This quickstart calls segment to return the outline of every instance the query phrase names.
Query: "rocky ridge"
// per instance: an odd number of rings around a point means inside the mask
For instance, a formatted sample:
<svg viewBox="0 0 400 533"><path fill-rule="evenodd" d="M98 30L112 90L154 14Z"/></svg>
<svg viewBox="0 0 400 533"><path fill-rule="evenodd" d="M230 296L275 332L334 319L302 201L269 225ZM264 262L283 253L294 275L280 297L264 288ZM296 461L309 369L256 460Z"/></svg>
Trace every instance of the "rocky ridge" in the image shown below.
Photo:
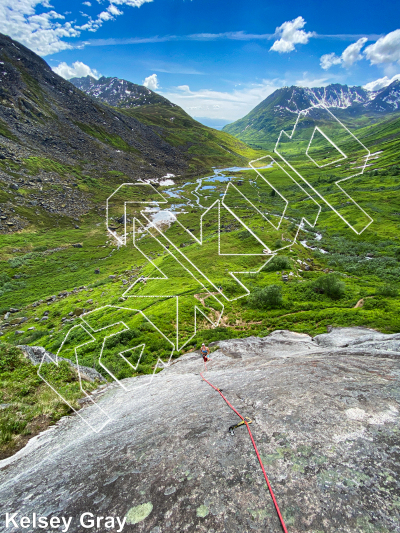
<svg viewBox="0 0 400 533"><path fill-rule="evenodd" d="M400 109L400 80L395 80L388 86L376 91L370 91L358 86L351 87L339 84L332 84L325 87L317 87L311 88L294 86L281 88L275 91L259 104L244 117L224 127L223 130L244 141L255 142L260 134L267 140L275 143L277 136L276 132L284 129L293 127L293 117L301 111L316 105L321 104L332 110L339 119L353 128L357 127L357 120L361 120L361 124L366 124L365 119L369 118L369 123L380 121L388 115L397 114Z"/></svg>
<svg viewBox="0 0 400 533"><path fill-rule="evenodd" d="M165 98L144 86L136 84L126 80L115 77L102 77L98 80L90 76L71 79L69 81L76 87L87 94L103 102L113 106L127 109L130 108L140 107L144 105L156 105L158 104L171 107L178 107Z"/></svg>
<svg viewBox="0 0 400 533"><path fill-rule="evenodd" d="M76 220L94 207L91 191L96 186L99 175L123 175L152 179L160 178L170 172L178 174L188 169L188 146L173 146L164 140L161 129L146 125L135 118L90 97L53 72L46 62L26 47L0 33L0 184L3 194L0 210L0 233L8 233L22 229L39 216L68 217Z"/></svg>
<svg viewBox="0 0 400 533"><path fill-rule="evenodd" d="M0 495L4 508L21 516L73 516L70 532L80 532L79 515L90 510L96 516L127 517L126 532L168 533L174 531L224 532L277 532L281 530L246 428L237 428L233 437L227 429L239 419L217 393L199 377L204 368L199 353L194 352L183 355L149 382L149 375L123 380L126 390L112 385L95 405L81 409L80 416L65 418L57 426L35 438L14 456L0 462ZM326 533L399 532L399 474L400 334L386 335L364 328L337 328L316 337L285 331L274 331L269 337L226 340L214 345L205 378L219 388L238 411L252 420L251 429L286 523L289 533L322 531ZM110 420L98 434L90 430L85 420L99 430L106 420L105 413ZM6 531L4 523L0 523L0 531Z"/></svg>

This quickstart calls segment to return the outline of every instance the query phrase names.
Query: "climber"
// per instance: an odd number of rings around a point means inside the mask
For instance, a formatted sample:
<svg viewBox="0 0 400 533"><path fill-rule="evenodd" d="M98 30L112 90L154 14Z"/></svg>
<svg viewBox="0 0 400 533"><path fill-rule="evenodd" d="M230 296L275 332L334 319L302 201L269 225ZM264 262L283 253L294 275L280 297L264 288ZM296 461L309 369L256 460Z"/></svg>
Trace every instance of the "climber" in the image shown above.
<svg viewBox="0 0 400 533"><path fill-rule="evenodd" d="M201 350L201 354L202 354L205 367L206 371L207 370L206 363L211 360L209 357L210 352L209 348L205 346L205 343L202 343Z"/></svg>

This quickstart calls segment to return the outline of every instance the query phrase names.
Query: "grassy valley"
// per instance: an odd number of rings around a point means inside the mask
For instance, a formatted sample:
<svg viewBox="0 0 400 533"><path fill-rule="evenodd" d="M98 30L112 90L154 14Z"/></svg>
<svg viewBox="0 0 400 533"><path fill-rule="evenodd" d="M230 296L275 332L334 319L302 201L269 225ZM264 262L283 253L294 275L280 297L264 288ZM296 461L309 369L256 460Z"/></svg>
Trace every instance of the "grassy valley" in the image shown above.
<svg viewBox="0 0 400 533"><path fill-rule="evenodd" d="M124 108L97 102L55 75L37 58L34 74L31 52L9 50L11 54L27 54L19 66L10 55L8 65L21 84L2 88L0 135L2 154L0 161L0 381L2 385L0 424L3 429L0 452L8 455L25 439L69 411L38 377L36 368L24 359L17 345L39 346L101 372L109 381L135 375L150 375L171 359L211 341L252 335L265 336L277 328L316 334L326 331L327 326L363 325L387 333L399 331L400 227L400 171L399 148L400 118L390 114L374 123L357 122L357 136L372 154L364 173L346 182L345 190L374 221L359 236L309 188L300 189L294 173L282 174L281 160L253 136L250 146L231 134L202 126L178 107L159 102ZM311 162L298 159L295 148L287 151L314 188L356 226L360 224L350 205L334 183L348 176L350 162L321 173ZM75 374L64 364L57 369L49 363L49 379L79 408L77 400L82 393ZM322 208L316 225L301 224L302 217L316 217L316 200ZM330 157L329 146L316 145L317 157ZM135 183L142 178L141 186L124 186L107 204L107 200L122 183ZM98 384L83 383L83 389L90 393ZM62 90L70 100L57 100L56 92ZM268 126L276 137L279 122ZM248 162L262 158L254 171ZM304 139L311 125L304 122ZM361 149L354 156L356 161L363 156ZM268 156L278 161L270 166ZM117 241L126 236L126 246ZM38 98L32 92L39 85Z"/></svg>

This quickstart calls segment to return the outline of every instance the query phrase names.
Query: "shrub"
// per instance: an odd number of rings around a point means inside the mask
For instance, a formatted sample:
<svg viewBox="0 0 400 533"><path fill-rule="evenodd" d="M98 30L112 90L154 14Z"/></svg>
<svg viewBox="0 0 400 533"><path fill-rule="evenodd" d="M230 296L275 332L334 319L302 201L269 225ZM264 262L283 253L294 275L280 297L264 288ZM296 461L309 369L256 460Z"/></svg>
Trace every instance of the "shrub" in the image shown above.
<svg viewBox="0 0 400 533"><path fill-rule="evenodd" d="M0 285L2 285L10 281L10 277L6 274L4 273L0 273Z"/></svg>
<svg viewBox="0 0 400 533"><path fill-rule="evenodd" d="M268 272L284 270L289 270L292 268L292 264L289 258L289 257L283 255L281 256L276 256L271 259L263 268L262 270Z"/></svg>
<svg viewBox="0 0 400 533"><path fill-rule="evenodd" d="M47 335L47 331L43 330L35 330L31 332L27 332L27 334L22 338L18 338L18 344L24 345L28 345L33 343L39 339Z"/></svg>
<svg viewBox="0 0 400 533"><path fill-rule="evenodd" d="M0 348L1 353L0 364L0 374L7 372L11 372L15 370L21 363L24 359L21 352L18 348L9 345L7 346L1 345Z"/></svg>
<svg viewBox="0 0 400 533"><path fill-rule="evenodd" d="M315 291L326 295L330 298L335 300L339 299L343 297L345 293L346 287L344 282L340 280L338 276L334 274L328 274L318 278L313 284L313 287Z"/></svg>
<svg viewBox="0 0 400 533"><path fill-rule="evenodd" d="M398 294L398 289L391 285L387 284L377 289L376 294L381 296L388 297L396 297Z"/></svg>
<svg viewBox="0 0 400 533"><path fill-rule="evenodd" d="M250 238L252 236L250 232L251 231L246 230L242 230L244 231L239 232L237 236L238 236L239 239L244 240Z"/></svg>
<svg viewBox="0 0 400 533"><path fill-rule="evenodd" d="M13 268L18 268L24 265L24 263L22 259L18 258L11 258L13 259L9 259L8 262L12 269Z"/></svg>
<svg viewBox="0 0 400 533"><path fill-rule="evenodd" d="M371 298L367 298L364 303L363 308L363 309L367 310L371 310L378 309L387 311L390 307L388 302L384 300L380 299Z"/></svg>
<svg viewBox="0 0 400 533"><path fill-rule="evenodd" d="M261 289L257 289L251 293L248 299L250 306L256 308L261 309L274 308L281 307L283 303L282 290L280 286L276 285L271 285Z"/></svg>

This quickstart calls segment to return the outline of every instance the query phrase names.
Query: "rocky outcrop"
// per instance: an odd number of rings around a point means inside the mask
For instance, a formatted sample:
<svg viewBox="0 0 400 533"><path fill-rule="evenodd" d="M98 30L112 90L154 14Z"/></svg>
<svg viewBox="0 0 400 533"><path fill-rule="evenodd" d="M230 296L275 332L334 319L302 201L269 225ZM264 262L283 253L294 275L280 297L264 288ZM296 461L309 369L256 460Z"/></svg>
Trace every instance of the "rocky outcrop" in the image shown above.
<svg viewBox="0 0 400 533"><path fill-rule="evenodd" d="M148 376L123 380L125 389L115 386L105 392L98 402L82 409L77 416L64 419L54 428L31 440L26 448L0 463L0 496L3 510L23 516L72 516L69 532L80 532L79 517L87 511L99 516L128 517L123 532L273 532L281 530L246 428L237 428L233 437L227 429L239 419L217 392L200 378L204 367L198 351L184 355L152 379ZM238 411L252 420L251 429L290 533L305 532L312 533L399 532L399 473L400 335L384 335L365 328L339 328L313 339L307 335L278 330L267 337L227 340L214 344L206 378L219 388ZM7 531L2 520L0 531Z"/></svg>
<svg viewBox="0 0 400 533"><path fill-rule="evenodd" d="M73 78L70 81L73 85L84 92L100 101L115 107L126 108L133 108L140 107L144 105L163 105L169 107L178 107L162 96L156 93L144 86L135 84L126 80L113 77L102 77L98 80L90 76Z"/></svg>
<svg viewBox="0 0 400 533"><path fill-rule="evenodd" d="M47 351L42 347L23 345L19 345L18 347L22 352L35 366L41 364L42 362L47 363L54 363L60 361L65 361L72 367L79 372L81 379L91 382L99 381L103 382L107 380L98 372L95 369L83 366L79 366L75 364L69 359L60 357Z"/></svg>

